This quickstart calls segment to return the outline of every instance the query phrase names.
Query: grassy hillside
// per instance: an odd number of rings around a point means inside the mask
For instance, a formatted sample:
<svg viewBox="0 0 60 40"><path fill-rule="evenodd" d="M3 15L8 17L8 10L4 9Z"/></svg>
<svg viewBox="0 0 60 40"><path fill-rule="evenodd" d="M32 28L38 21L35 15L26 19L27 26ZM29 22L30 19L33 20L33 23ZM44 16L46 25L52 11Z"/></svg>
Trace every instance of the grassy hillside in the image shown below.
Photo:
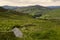
<svg viewBox="0 0 60 40"><path fill-rule="evenodd" d="M50 10L46 7L45 7L38 5L33 6L23 7L22 7L15 9L17 12L21 12L30 14L31 15L42 14L46 12L48 10ZM44 12L43 13L43 11L44 11Z"/></svg>
<svg viewBox="0 0 60 40"><path fill-rule="evenodd" d="M15 11L7 10L9 11L1 12L0 13L0 39L3 40L60 40L60 20L55 19L57 20L50 20L38 19L32 18L32 16L28 14L25 14L20 12L20 13ZM23 33L24 34L23 38L18 38L14 36L13 32L6 32L12 30L12 28L15 24L16 25L23 26L19 28ZM53 12L53 9L52 11L47 11L46 14L43 14L45 15L43 16L48 15L53 16L51 15L54 14L53 17L55 17L55 12L58 13L57 15L59 15L59 11L60 10L56 11L58 10L54 10L55 11ZM54 13L50 14L52 12ZM5 32L2 31L7 31ZM49 16L47 16L47 17L48 17ZM58 16L56 16L56 17L57 17ZM52 17L51 16L51 18L52 18Z"/></svg>
<svg viewBox="0 0 60 40"><path fill-rule="evenodd" d="M60 19L60 7L59 9L55 9L47 11L46 14L45 14L40 18L51 19Z"/></svg>

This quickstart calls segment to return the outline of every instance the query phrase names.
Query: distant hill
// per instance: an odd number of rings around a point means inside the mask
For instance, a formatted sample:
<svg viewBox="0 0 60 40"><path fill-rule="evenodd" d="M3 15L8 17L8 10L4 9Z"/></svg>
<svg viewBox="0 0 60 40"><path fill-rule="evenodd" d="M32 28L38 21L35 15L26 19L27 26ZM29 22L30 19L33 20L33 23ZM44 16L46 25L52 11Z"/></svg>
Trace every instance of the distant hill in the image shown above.
<svg viewBox="0 0 60 40"><path fill-rule="evenodd" d="M26 16L26 18L30 16L29 15L21 12L17 12L13 10L2 8L4 7L0 7L0 19L21 19L25 18ZM23 18L22 18L22 17L23 17Z"/></svg>
<svg viewBox="0 0 60 40"><path fill-rule="evenodd" d="M39 17L40 16L49 10L50 10L50 8L41 6L39 5L28 6L22 7L12 6L4 5L6 6L1 6L4 8L9 10L13 10L17 12L29 14L30 15Z"/></svg>
<svg viewBox="0 0 60 40"><path fill-rule="evenodd" d="M30 14L31 15L42 14L48 10L51 10L49 8L38 5L36 5L32 6L22 7L15 9L17 12L21 12Z"/></svg>
<svg viewBox="0 0 60 40"><path fill-rule="evenodd" d="M8 9L15 9L20 7L16 6L11 6L6 5L2 6L3 8Z"/></svg>
<svg viewBox="0 0 60 40"><path fill-rule="evenodd" d="M38 17L38 18L43 18L43 19L55 19L55 18L57 19L60 18L60 8L56 8L56 9L51 9L52 8L44 7L39 5L34 5L34 6L27 6L27 7L18 7L13 9L13 10L12 9L11 10L8 8L7 10L6 8L3 7L0 7L0 12L2 12L2 13L0 13L0 16L3 16L3 17L16 18L18 17L19 20L19 17L21 17L22 14L24 18L24 16L32 16L34 18ZM3 13L4 12L4 13ZM12 16L13 15L13 16Z"/></svg>
<svg viewBox="0 0 60 40"><path fill-rule="evenodd" d="M49 19L60 19L60 8L55 8L57 9L50 10L46 12L47 13L43 15L42 18Z"/></svg>
<svg viewBox="0 0 60 40"><path fill-rule="evenodd" d="M2 7L0 7L0 12L5 12L9 10Z"/></svg>
<svg viewBox="0 0 60 40"><path fill-rule="evenodd" d="M48 8L53 8L51 9L56 8L60 8L60 6L48 6Z"/></svg>

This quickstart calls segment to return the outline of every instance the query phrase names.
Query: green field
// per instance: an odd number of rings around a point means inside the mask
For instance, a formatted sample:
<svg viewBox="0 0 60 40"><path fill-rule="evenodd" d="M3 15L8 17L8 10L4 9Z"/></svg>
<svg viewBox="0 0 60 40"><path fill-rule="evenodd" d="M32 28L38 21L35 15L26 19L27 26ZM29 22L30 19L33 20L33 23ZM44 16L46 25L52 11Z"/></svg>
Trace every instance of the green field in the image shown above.
<svg viewBox="0 0 60 40"><path fill-rule="evenodd" d="M60 16L60 8L59 10L57 9L53 10L50 10L45 13L47 14L43 14L41 17L37 18L33 18L32 15L21 13L14 11L0 12L0 40L60 40L60 19L56 19L54 18L57 17L59 18ZM11 31L13 26L16 25L23 26L19 28L23 33L24 34L23 38L18 38L14 36L13 32L8 32L6 31ZM3 32L4 31L6 32Z"/></svg>
<svg viewBox="0 0 60 40"><path fill-rule="evenodd" d="M60 8L58 9L48 10L42 17L42 18L49 19L60 19Z"/></svg>

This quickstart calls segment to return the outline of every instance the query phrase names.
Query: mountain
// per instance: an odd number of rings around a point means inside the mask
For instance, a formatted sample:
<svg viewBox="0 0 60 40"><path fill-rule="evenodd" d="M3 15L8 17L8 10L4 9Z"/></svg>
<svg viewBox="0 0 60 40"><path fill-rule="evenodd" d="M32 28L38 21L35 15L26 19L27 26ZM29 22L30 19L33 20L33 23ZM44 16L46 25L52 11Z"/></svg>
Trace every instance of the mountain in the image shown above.
<svg viewBox="0 0 60 40"><path fill-rule="evenodd" d="M27 14L21 12L17 12L13 10L2 8L4 7L0 7L0 19L21 19L26 18L24 17L28 18L26 17L32 17ZM19 17L23 17L23 18L19 18Z"/></svg>
<svg viewBox="0 0 60 40"><path fill-rule="evenodd" d="M46 10L51 10L49 8L38 5L36 5L32 6L22 7L15 9L15 11L20 12L27 13L31 15L42 14L44 14L42 13L48 11Z"/></svg>
<svg viewBox="0 0 60 40"><path fill-rule="evenodd" d="M34 18L42 16L42 15L48 11L48 8L46 7L41 6L37 5L33 5L35 6L22 7L16 7L18 8L10 6L4 6L0 8L4 8L0 10L4 10L5 11L4 14L2 14L0 13L1 16L5 18L5 17L8 18L16 18L18 16L24 15L30 15ZM14 16L14 15L18 15L16 16ZM11 15L12 15L13 15L12 17ZM2 13L3 13L3 12L2 11Z"/></svg>
<svg viewBox="0 0 60 40"><path fill-rule="evenodd" d="M11 7L11 6L6 6L6 8L4 8L4 6L0 8L1 9L1 12L3 10L7 11L8 14L5 13L5 15L9 15L10 14L10 16L14 14L14 15L17 15L18 14L18 16L21 16L23 14L23 15L29 15L32 16L33 18L37 18L38 17L38 18L43 18L43 19L55 19L55 18L57 19L60 18L60 11L59 10L60 10L60 8L54 8L54 9L49 7L44 7L39 5L27 6L26 7ZM12 9L10 10L10 9ZM1 8L2 8L2 9ZM7 9L6 9L7 8ZM1 14L0 14L1 15Z"/></svg>
<svg viewBox="0 0 60 40"><path fill-rule="evenodd" d="M15 9L20 7L16 6L11 6L6 5L2 6L3 8L8 9Z"/></svg>
<svg viewBox="0 0 60 40"><path fill-rule="evenodd" d="M2 7L0 7L0 12L5 12L9 10Z"/></svg>
<svg viewBox="0 0 60 40"><path fill-rule="evenodd" d="M48 8L52 8L52 9L56 8L60 8L60 6L48 6Z"/></svg>
<svg viewBox="0 0 60 40"><path fill-rule="evenodd" d="M48 11L42 16L41 17L41 18L46 19L60 19L60 8L55 8L57 9L53 9Z"/></svg>
<svg viewBox="0 0 60 40"><path fill-rule="evenodd" d="M12 6L5 5L1 7L4 8L6 10L10 11L10 10L21 13L32 15L34 18L37 17L38 17L45 13L49 10L50 10L50 8L41 6L39 5L27 6L23 7L13 6ZM43 13L43 11L44 11L44 12Z"/></svg>

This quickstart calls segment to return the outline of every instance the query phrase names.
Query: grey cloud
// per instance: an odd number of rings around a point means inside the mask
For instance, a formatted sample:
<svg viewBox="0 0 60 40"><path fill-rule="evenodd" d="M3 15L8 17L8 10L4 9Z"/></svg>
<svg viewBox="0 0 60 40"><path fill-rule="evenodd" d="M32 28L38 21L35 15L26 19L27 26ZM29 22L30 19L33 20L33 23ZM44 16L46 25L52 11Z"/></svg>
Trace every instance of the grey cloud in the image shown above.
<svg viewBox="0 0 60 40"><path fill-rule="evenodd" d="M38 2L37 1L29 0L31 1L27 0L3 0L6 1L15 3L19 3L28 4L26 3L30 4L34 4ZM38 1L39 1L40 0L38 0Z"/></svg>
<svg viewBox="0 0 60 40"><path fill-rule="evenodd" d="M52 0L55 2L60 1L60 0Z"/></svg>
<svg viewBox="0 0 60 40"><path fill-rule="evenodd" d="M44 5L48 5L46 6L51 5L60 5L59 3L60 3L60 2L57 2L55 4L55 1L60 1L60 0L4 0L0 0L1 1L0 4L1 5L6 5L4 4L9 5L19 5L17 6L24 5L28 5L33 4Z"/></svg>

